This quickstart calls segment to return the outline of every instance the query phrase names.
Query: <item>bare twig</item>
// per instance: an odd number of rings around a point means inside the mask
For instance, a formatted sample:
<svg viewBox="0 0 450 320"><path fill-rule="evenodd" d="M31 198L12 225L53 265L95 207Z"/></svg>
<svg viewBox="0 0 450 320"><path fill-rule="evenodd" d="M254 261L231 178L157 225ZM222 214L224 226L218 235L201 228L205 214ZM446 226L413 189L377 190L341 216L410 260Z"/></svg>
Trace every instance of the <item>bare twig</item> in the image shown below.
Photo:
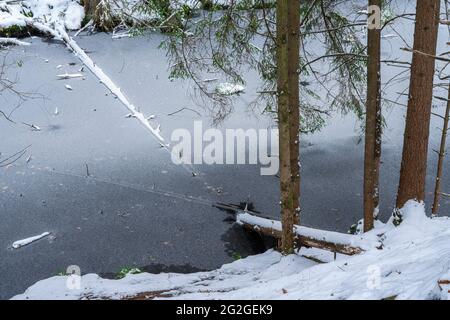
<svg viewBox="0 0 450 320"><path fill-rule="evenodd" d="M450 59L441 57L439 56L429 54L416 50L409 48L403 47L405 48L400 48L401 50L414 53L419 54L432 58L436 60L447 62L450 62Z"/></svg>
<svg viewBox="0 0 450 320"><path fill-rule="evenodd" d="M202 115L197 111L191 108L187 107L184 107L180 109L171 113L170 113L166 115L171 116L181 112L184 110L188 110L193 112L200 116Z"/></svg>
<svg viewBox="0 0 450 320"><path fill-rule="evenodd" d="M16 123L2 111L0 109L0 114L7 120L13 123Z"/></svg>
<svg viewBox="0 0 450 320"><path fill-rule="evenodd" d="M25 155L26 151L31 145L31 144L21 150L6 158L1 161L0 162L0 167L5 167L13 163L18 160Z"/></svg>

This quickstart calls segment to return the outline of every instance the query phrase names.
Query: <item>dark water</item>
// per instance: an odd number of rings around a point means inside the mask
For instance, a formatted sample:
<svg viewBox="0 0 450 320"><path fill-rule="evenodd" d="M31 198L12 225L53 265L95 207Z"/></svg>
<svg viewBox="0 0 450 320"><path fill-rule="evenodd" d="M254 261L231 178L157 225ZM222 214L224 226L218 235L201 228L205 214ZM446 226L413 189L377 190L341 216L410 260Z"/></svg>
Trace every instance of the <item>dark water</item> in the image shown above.
<svg viewBox="0 0 450 320"><path fill-rule="evenodd" d="M81 64L62 44L35 38L29 47L14 47L8 54L8 62L21 61L21 68L12 66L8 73L17 76L19 90L36 92L45 97L26 101L14 113L15 125L0 118L0 150L4 156L30 145L26 155L11 166L0 170L0 298L10 298L38 280L55 275L71 264L80 265L83 274L92 272L112 275L124 267L138 266L150 271L185 271L213 269L233 260L233 256L251 254L262 250L238 228L233 228L226 213L210 206L216 202L237 203L250 199L258 210L274 217L278 217L278 181L276 177L260 176L258 165L197 166L198 177L172 163L169 156L134 119L126 119L127 110L87 71L86 79L57 80L55 75L66 72L77 72ZM362 216L363 145L359 141L359 123L350 115L344 116L336 115L322 132L302 138L302 221L305 225L344 232ZM161 36L113 40L106 33L79 38L78 42L122 89L134 104L141 107L146 115L155 114L166 138L174 128L191 128L193 120L203 119L205 126L211 123L211 118L186 111L173 116L167 115L183 107L199 108L191 101L191 84L167 80L165 53L157 48ZM404 110L401 106L384 111L388 121L384 137L381 179L381 217L386 220L393 208L400 164ZM254 96L258 83L257 76L250 74L246 90L234 107L236 111L220 128L265 128L272 124L269 119L246 112ZM45 232L50 231L52 236L17 250L9 249L14 241ZM437 157L430 152L427 201L431 201ZM392 58L391 50L401 46L400 39L386 40L384 58ZM408 87L406 79L387 88L385 94L390 96ZM0 101L3 110L10 110L15 106L13 97L3 95ZM431 148L438 146L438 119L433 119ZM383 81L399 70L385 67ZM37 124L42 131L32 131L20 122ZM411 40L410 24L402 27L406 40ZM442 199L442 212L449 212L450 199ZM450 187L450 174L446 171L442 185ZM409 59L408 54L395 52L403 59ZM72 92L64 88L66 82L74 88ZM25 162L28 155L32 156L31 162ZM436 106L436 112L442 111L442 106ZM57 106L59 114L53 115Z"/></svg>

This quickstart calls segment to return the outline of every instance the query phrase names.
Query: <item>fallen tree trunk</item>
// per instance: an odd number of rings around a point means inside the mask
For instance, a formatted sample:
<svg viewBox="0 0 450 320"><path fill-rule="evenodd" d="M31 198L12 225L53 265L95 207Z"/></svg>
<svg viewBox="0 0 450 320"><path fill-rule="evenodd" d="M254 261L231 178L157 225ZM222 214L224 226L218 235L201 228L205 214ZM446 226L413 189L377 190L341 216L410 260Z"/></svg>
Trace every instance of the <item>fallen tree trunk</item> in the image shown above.
<svg viewBox="0 0 450 320"><path fill-rule="evenodd" d="M21 19L25 22L27 26L63 42L73 53L100 81L114 96L118 98L121 103L128 109L132 116L140 122L146 129L150 131L152 135L162 147L168 150L168 147L160 133L159 127L153 127L148 118L141 112L139 108L133 105L122 92L120 88L105 74L101 68L97 66L79 45L68 34L63 25L57 24L50 26L35 20L22 14ZM1 6L1 8L11 13L13 11L10 6L6 5Z"/></svg>
<svg viewBox="0 0 450 320"><path fill-rule="evenodd" d="M382 245L379 241L371 241L356 235L351 235L328 231L321 230L295 225L294 230L296 238L296 243L298 247L310 247L317 248L337 253L348 255L353 255L358 254L370 249L375 248L381 249ZM249 230L255 231L263 235L279 239L281 239L281 222L258 216L243 211L236 214L236 222Z"/></svg>

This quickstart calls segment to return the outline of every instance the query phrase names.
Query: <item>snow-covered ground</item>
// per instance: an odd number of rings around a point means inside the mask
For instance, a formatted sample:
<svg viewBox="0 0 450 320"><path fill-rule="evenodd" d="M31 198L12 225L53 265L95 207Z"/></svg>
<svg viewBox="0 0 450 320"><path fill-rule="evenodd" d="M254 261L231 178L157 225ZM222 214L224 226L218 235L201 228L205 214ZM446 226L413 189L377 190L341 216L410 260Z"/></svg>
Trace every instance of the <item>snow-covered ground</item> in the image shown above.
<svg viewBox="0 0 450 320"><path fill-rule="evenodd" d="M239 260L213 271L188 274L163 273L159 274L130 274L120 280L106 280L94 274L89 274L79 277L75 275L54 277L38 282L14 299L118 299L132 297L136 295L161 298L166 299L355 299L449 299L449 288L448 284L450 264L450 221L447 217L430 219L426 216L423 204L411 201L402 209L403 221L400 226L395 227L391 218L386 224L378 224L377 228L364 236L370 239L377 238L384 244L382 249L370 249L361 254L350 257L339 255L335 261L331 253L315 249L302 249L296 255L284 256L275 251L270 250L263 254Z"/></svg>
<svg viewBox="0 0 450 320"><path fill-rule="evenodd" d="M0 0L0 29L15 26L25 27L26 23L21 16L23 14L48 25L57 24L62 24L69 30L79 30L85 15L84 10L79 0L26 0L18 1ZM159 14L154 10L145 1L139 0L115 0L113 1L105 1L105 5L110 15L126 24L130 22L133 24L144 24L159 19ZM186 5L192 7L199 7L201 2L193 0L173 0L171 3L172 7L176 9ZM217 4L227 4L228 1L221 1L216 1Z"/></svg>
<svg viewBox="0 0 450 320"><path fill-rule="evenodd" d="M84 15L84 10L77 0L25 0L20 2L0 1L0 28L5 28L13 26L26 26L26 21L22 18L23 14L37 21L40 21L48 25L62 23L68 30L75 30L80 28Z"/></svg>

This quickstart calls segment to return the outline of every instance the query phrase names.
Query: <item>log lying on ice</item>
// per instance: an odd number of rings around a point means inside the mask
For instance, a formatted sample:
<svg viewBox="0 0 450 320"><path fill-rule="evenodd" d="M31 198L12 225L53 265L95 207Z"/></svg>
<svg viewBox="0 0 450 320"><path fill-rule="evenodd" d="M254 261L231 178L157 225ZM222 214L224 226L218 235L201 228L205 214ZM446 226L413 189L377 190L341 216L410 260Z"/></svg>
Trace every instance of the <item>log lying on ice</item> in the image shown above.
<svg viewBox="0 0 450 320"><path fill-rule="evenodd" d="M129 111L144 127L150 131L152 135L162 146L168 150L168 146L165 141L160 132L159 127L154 127L139 109L130 102L118 86L105 74L101 68L97 66L81 47L68 35L64 26L57 23L50 25L45 24L23 14L15 12L13 8L7 4L0 1L0 8L11 13L15 13L29 27L51 36L55 39L63 41L66 45L80 60L100 81L104 86L108 88L111 92Z"/></svg>
<svg viewBox="0 0 450 320"><path fill-rule="evenodd" d="M352 235L329 231L315 229L301 226L294 226L294 230L297 237L296 241L299 247L312 247L326 250L347 255L354 255L373 248L381 248L381 244L377 241L368 240L356 235ZM255 231L263 235L281 239L281 221L273 220L254 215L247 212L239 212L236 216L236 222L244 227L244 228Z"/></svg>

